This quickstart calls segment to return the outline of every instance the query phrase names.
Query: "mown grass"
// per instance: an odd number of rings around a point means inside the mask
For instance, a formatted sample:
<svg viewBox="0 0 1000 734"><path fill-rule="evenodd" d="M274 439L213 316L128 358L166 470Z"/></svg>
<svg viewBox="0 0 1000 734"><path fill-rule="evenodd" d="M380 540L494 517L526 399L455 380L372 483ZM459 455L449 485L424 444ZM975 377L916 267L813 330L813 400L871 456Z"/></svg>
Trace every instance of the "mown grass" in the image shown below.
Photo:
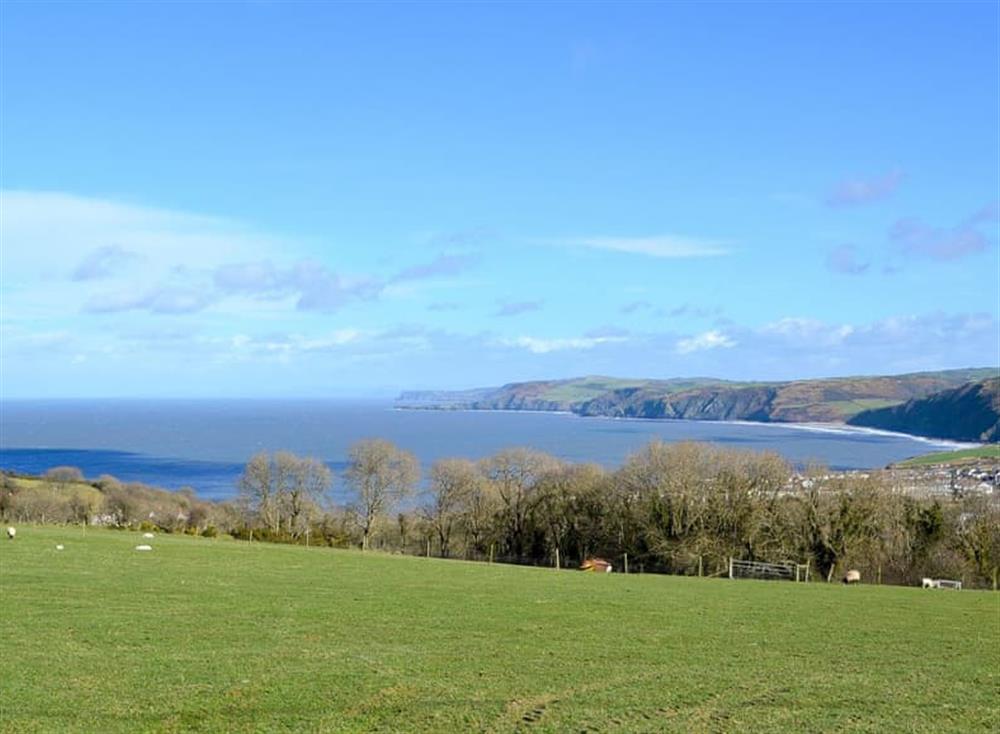
<svg viewBox="0 0 1000 734"><path fill-rule="evenodd" d="M991 444L978 447L955 451L934 453L912 458L898 463L898 466L916 466L938 464L962 463L985 459L1000 461L1000 444Z"/></svg>
<svg viewBox="0 0 1000 734"><path fill-rule="evenodd" d="M923 591L915 588L861 587L571 572L173 536L157 536L152 553L135 552L139 533L47 527L21 527L16 540L0 544L0 640L0 729L7 732L280 731L404 731L573 732L754 731L955 732L996 731L1000 654L1000 595L989 592Z"/></svg>

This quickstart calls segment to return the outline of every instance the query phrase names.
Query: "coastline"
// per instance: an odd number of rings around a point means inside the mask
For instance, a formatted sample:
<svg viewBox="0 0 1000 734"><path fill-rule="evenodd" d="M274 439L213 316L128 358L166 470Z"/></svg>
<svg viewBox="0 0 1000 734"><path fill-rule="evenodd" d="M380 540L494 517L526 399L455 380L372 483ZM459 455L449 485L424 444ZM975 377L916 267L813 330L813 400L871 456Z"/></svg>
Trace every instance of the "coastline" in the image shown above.
<svg viewBox="0 0 1000 734"><path fill-rule="evenodd" d="M585 420L627 421L649 423L686 423L759 426L766 427L787 428L839 435L867 435L905 438L946 450L957 450L975 448L987 445L981 442L967 442L922 436L902 432L837 423L805 422L800 423L768 421L661 418L651 418L623 416L580 415L572 411L552 411L532 409L514 409L469 408L399 406L394 406L390 409L402 411L432 411L466 413L518 413L568 416Z"/></svg>

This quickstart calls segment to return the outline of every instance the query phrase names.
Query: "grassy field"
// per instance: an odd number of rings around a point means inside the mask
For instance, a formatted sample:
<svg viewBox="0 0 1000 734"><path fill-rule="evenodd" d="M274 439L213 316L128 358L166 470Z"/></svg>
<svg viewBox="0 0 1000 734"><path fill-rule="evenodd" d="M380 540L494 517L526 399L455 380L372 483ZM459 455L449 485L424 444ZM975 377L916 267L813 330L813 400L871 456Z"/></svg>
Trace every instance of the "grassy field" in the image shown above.
<svg viewBox="0 0 1000 734"><path fill-rule="evenodd" d="M594 574L172 536L156 537L152 553L135 552L139 533L24 526L14 541L0 543L0 730L10 732L278 731L709 732L863 731L952 732L997 731L1000 676L1000 595L990 592L951 592L901 588Z"/></svg>
<svg viewBox="0 0 1000 734"><path fill-rule="evenodd" d="M1000 462L1000 444L991 444L974 448L948 452L933 453L909 459L898 464L898 466L916 466L949 463L961 463L984 459L992 459Z"/></svg>

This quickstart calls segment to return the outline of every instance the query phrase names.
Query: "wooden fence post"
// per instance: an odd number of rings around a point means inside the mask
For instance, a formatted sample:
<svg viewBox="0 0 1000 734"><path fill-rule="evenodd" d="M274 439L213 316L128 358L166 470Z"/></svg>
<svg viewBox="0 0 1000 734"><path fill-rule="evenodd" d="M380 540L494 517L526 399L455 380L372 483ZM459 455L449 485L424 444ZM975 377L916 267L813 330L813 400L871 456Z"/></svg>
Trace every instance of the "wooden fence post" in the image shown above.
<svg viewBox="0 0 1000 734"><path fill-rule="evenodd" d="M624 573L627 574L629 573L628 558L628 554L626 553L628 552L624 553Z"/></svg>
<svg viewBox="0 0 1000 734"><path fill-rule="evenodd" d="M495 544L491 543L490 547L489 556L489 563L493 564L494 556L494 548Z"/></svg>
<svg viewBox="0 0 1000 734"><path fill-rule="evenodd" d="M703 559L702 555L698 555L698 577L702 577L703 575Z"/></svg>
<svg viewBox="0 0 1000 734"><path fill-rule="evenodd" d="M555 550L555 566L556 570L560 570L560 552L558 546Z"/></svg>

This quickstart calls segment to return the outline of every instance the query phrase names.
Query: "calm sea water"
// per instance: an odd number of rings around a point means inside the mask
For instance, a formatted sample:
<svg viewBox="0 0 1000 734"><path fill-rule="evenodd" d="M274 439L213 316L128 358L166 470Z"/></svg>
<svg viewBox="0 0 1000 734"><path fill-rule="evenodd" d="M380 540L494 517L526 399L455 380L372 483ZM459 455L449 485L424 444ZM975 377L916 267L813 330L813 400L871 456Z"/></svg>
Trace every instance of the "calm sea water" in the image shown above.
<svg viewBox="0 0 1000 734"><path fill-rule="evenodd" d="M235 481L247 459L257 451L285 449L325 460L335 470L343 470L349 446L360 438L381 437L415 453L425 466L442 457L480 458L510 446L530 446L571 461L594 461L613 468L651 439L705 441L743 449L776 451L798 466L817 461L836 469L870 468L954 445L861 430L738 423L581 418L573 415L521 412L424 411L395 410L390 403L332 400L104 401L9 401L0 403L0 468L36 473L58 465L78 466L89 478L105 474L173 489L190 486L207 498L223 498L233 495Z"/></svg>

